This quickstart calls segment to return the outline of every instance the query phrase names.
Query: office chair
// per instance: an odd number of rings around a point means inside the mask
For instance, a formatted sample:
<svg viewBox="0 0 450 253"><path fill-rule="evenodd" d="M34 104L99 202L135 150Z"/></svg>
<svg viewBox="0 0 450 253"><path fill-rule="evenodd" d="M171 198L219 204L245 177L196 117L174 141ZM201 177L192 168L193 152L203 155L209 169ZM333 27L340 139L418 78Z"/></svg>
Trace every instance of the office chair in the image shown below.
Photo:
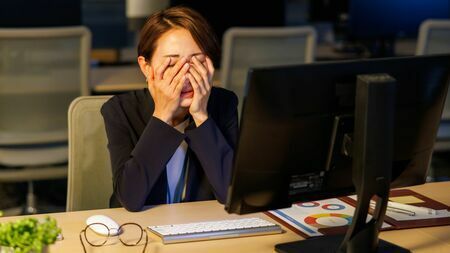
<svg viewBox="0 0 450 253"><path fill-rule="evenodd" d="M306 26L301 27L292 27L252 28L232 27L225 32L222 45L222 54L220 72L222 86L235 92L239 99L239 113L242 106L242 100L244 96L244 87L248 71L250 67L257 67L274 66L307 63L313 62L316 39L316 33L313 27Z"/></svg>
<svg viewBox="0 0 450 253"><path fill-rule="evenodd" d="M66 210L69 211L109 208L109 199L112 193L112 174L109 153L107 147L107 138L103 118L100 112L101 106L112 96L84 96L76 99L71 103L68 114L69 128L69 162L68 179L67 202Z"/></svg>
<svg viewBox="0 0 450 253"><path fill-rule="evenodd" d="M440 54L445 53L450 53L450 20L426 20L420 25L418 38L418 42L416 51L416 55Z"/></svg>
<svg viewBox="0 0 450 253"><path fill-rule="evenodd" d="M418 42L416 51L416 55L443 54L450 54L450 20L426 20L420 25L418 38ZM450 88L447 93L447 97L442 114L441 124L440 124L434 148L435 151L450 151Z"/></svg>
<svg viewBox="0 0 450 253"><path fill-rule="evenodd" d="M416 55L441 54L446 53L450 53L450 20L425 20L420 26L416 51ZM447 92L447 96L443 111L442 116L434 146L433 162L430 166L429 179L433 181L438 180L444 175L444 181L448 176L448 171L440 172L440 167L445 168L444 167L437 165L445 161L440 161L439 154L436 154L450 151L450 88Z"/></svg>
<svg viewBox="0 0 450 253"><path fill-rule="evenodd" d="M0 182L28 182L28 189L25 213L36 213L35 199L32 181L39 180L65 178L67 174L67 110L70 103L75 97L89 94L88 79L91 38L89 30L84 27L62 27L60 28L34 28L0 29L0 178Z"/></svg>

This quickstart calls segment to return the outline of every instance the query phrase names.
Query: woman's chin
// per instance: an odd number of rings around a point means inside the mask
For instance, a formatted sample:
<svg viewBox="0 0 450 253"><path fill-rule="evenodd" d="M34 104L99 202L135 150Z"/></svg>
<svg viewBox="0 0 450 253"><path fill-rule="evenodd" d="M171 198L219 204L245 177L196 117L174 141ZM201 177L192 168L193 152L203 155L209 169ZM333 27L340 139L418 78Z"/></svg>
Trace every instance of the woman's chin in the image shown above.
<svg viewBox="0 0 450 253"><path fill-rule="evenodd" d="M185 108L190 107L190 106L192 102L192 97L183 98L182 96L180 103L180 107L181 107Z"/></svg>
<svg viewBox="0 0 450 253"><path fill-rule="evenodd" d="M191 105L193 96L194 94L193 90L192 90L188 92L182 92L180 96L181 101L180 102L180 106L183 107L189 107Z"/></svg>

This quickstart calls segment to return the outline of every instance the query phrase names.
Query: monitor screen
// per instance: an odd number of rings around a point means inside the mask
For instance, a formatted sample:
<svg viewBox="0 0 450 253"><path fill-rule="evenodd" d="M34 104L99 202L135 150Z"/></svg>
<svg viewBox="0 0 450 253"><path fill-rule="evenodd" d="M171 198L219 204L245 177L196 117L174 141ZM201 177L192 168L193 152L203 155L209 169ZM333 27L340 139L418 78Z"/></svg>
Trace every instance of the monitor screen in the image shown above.
<svg viewBox="0 0 450 253"><path fill-rule="evenodd" d="M386 38L395 38L410 37L414 38L417 36L419 27L422 22L427 19L446 19L450 18L450 0L357 0L350 0L349 13L349 36L361 39Z"/></svg>
<svg viewBox="0 0 450 253"><path fill-rule="evenodd" d="M357 76L363 74L385 73L396 79L396 85L393 139L392 181L391 186L396 187L424 183L429 165L447 91L450 71L450 55L435 56L407 57L310 64L281 67L259 68L250 71L247 82L247 95L244 100L238 147L235 155L234 168L226 208L230 213L247 213L289 207L292 202L329 198L346 195L354 192L352 181L352 154L346 154L351 148L345 147L352 144L346 139L353 134L353 118L355 110L355 92Z"/></svg>

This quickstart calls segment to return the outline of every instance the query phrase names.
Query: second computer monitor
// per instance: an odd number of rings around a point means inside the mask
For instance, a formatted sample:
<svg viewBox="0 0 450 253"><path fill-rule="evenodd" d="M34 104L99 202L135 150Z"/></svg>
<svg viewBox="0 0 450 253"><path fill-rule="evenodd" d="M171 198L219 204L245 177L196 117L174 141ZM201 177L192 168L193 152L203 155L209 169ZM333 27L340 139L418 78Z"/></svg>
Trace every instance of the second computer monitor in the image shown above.
<svg viewBox="0 0 450 253"><path fill-rule="evenodd" d="M450 65L450 55L437 56L412 57L313 64L255 69L249 72L247 96L244 101L239 140L235 158L233 175L226 207L229 212L246 213L287 207L293 202L329 198L353 193L354 189L352 181L352 151L353 117L355 109L355 92L357 76L364 74L385 73L396 79L396 84L392 174L392 186L396 187L424 183L431 156L449 81Z"/></svg>

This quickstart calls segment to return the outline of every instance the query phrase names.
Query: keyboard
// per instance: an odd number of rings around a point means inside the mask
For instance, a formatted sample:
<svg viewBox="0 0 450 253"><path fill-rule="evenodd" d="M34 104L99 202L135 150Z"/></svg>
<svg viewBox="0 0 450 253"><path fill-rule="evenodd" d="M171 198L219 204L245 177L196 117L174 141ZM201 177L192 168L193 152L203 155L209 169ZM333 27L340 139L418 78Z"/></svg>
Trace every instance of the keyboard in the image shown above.
<svg viewBox="0 0 450 253"><path fill-rule="evenodd" d="M164 244L206 240L230 238L281 233L284 232L279 225L273 223L260 218L243 218L241 219L231 219L215 221L200 222L181 224L151 226L147 226L149 230L160 237Z"/></svg>

